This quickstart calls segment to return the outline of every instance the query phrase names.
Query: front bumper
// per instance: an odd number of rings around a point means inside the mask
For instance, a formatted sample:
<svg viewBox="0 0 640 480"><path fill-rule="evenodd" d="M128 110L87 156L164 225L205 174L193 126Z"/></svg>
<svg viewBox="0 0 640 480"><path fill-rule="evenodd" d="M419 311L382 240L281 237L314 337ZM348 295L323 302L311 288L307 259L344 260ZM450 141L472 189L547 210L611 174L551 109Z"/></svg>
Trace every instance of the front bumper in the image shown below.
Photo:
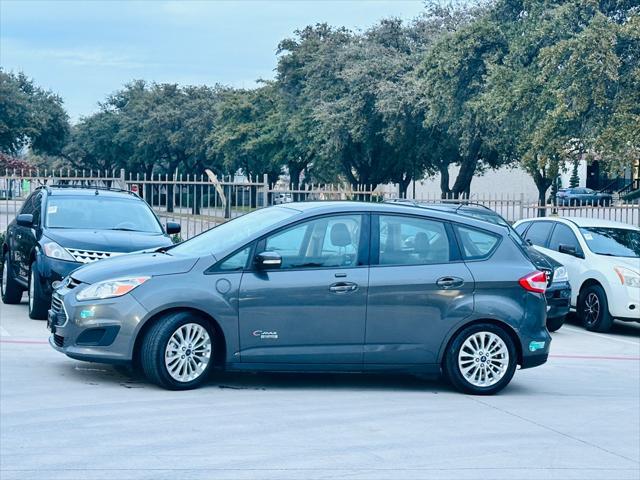
<svg viewBox="0 0 640 480"><path fill-rule="evenodd" d="M54 349L75 359L105 363L126 363L132 360L135 336L139 323L148 314L147 310L130 295L104 300L78 302L75 298L75 291L64 288L53 293L52 308L49 312L48 325L52 333L48 342Z"/></svg>
<svg viewBox="0 0 640 480"><path fill-rule="evenodd" d="M51 296L53 292L52 283L61 280L67 276L73 271L82 266L84 264L77 262L73 262L60 260L45 256L41 252L37 263L38 267L38 273L42 288L42 290L47 297Z"/></svg>
<svg viewBox="0 0 640 480"><path fill-rule="evenodd" d="M571 297L571 288L569 282L553 282L545 292L545 295L547 303L547 318L553 318L564 317L569 313Z"/></svg>

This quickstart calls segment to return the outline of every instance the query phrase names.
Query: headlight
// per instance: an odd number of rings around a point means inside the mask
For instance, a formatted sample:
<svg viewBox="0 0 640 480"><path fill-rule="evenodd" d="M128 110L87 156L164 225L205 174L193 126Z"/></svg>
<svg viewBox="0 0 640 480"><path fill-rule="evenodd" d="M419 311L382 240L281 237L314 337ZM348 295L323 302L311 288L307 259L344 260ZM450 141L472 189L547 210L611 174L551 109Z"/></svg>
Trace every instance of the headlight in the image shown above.
<svg viewBox="0 0 640 480"><path fill-rule="evenodd" d="M613 268L616 273L622 284L631 287L640 288L640 275L639 273L625 267L618 266Z"/></svg>
<svg viewBox="0 0 640 480"><path fill-rule="evenodd" d="M562 266L558 267L554 270L553 282L566 282L569 280L568 273L566 267Z"/></svg>
<svg viewBox="0 0 640 480"><path fill-rule="evenodd" d="M75 258L64 248L55 242L51 241L47 241L47 242L43 244L44 254L48 257L60 260L70 261L75 262Z"/></svg>
<svg viewBox="0 0 640 480"><path fill-rule="evenodd" d="M104 299L118 297L128 293L151 278L148 275L143 277L139 277L112 279L99 282L88 287L79 292L76 296L77 301Z"/></svg>

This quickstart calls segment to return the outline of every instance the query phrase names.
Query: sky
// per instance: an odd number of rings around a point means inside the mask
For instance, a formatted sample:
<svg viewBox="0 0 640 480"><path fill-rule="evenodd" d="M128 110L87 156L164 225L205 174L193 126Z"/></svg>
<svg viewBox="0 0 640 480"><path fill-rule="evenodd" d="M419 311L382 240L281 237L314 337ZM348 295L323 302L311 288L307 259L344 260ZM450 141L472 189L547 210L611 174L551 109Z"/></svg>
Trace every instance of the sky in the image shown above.
<svg viewBox="0 0 640 480"><path fill-rule="evenodd" d="M23 71L39 85L61 95L73 122L96 111L100 101L133 79L184 84L223 84L247 88L255 86L255 80L273 78L277 59L276 50L278 43L306 25L324 22L357 30L365 29L383 18L393 16L409 20L420 14L425 6L423 0L248 0L225 1L189 0L184 1L54 0L0 0L0 66L6 71Z"/></svg>

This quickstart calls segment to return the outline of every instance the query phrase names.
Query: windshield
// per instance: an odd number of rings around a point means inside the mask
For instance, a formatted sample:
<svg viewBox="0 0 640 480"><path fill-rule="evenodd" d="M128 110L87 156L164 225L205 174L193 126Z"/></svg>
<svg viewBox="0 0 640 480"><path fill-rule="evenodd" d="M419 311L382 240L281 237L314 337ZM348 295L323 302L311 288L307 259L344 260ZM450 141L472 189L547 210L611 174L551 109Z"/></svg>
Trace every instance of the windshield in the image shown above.
<svg viewBox="0 0 640 480"><path fill-rule="evenodd" d="M171 253L193 256L202 256L219 253L235 247L240 247L252 239L253 235L257 233L299 213L299 211L291 209L278 207L273 207L254 211L222 224L172 248Z"/></svg>
<svg viewBox="0 0 640 480"><path fill-rule="evenodd" d="M52 196L48 199L46 215L46 227L51 228L80 229L113 230L134 231L153 233L162 233L161 226L149 207L143 201L134 199L96 195L89 196Z"/></svg>
<svg viewBox="0 0 640 480"><path fill-rule="evenodd" d="M589 248L593 253L602 255L624 257L636 258L640 257L640 231L636 230L619 228L589 227L584 228L579 228Z"/></svg>

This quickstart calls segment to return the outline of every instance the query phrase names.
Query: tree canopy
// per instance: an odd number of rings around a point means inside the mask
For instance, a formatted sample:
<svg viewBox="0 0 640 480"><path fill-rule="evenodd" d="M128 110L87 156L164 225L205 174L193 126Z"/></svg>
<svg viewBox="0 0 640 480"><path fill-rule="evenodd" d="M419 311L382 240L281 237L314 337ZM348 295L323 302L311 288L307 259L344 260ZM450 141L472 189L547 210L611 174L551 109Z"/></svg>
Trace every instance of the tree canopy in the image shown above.
<svg viewBox="0 0 640 480"><path fill-rule="evenodd" d="M105 99L97 112L78 121L71 129L60 98L39 88L23 75L0 72L0 150L14 154L25 150L57 156L70 165L82 168L107 169L121 168L148 174L200 173L208 167L219 175L240 173L254 177L266 174L273 183L284 175L294 187L311 182L343 182L372 185L394 182L404 195L412 180L440 173L442 195L469 195L474 175L505 165L519 165L531 175L542 201L558 174L581 158L596 159L613 172L640 158L640 6L633 0L495 0L490 2L426 3L424 14L409 22L389 17L361 32L323 24L306 26L278 44L275 77L250 89L148 83L137 79ZM458 166L456 177L449 179L450 166Z"/></svg>

